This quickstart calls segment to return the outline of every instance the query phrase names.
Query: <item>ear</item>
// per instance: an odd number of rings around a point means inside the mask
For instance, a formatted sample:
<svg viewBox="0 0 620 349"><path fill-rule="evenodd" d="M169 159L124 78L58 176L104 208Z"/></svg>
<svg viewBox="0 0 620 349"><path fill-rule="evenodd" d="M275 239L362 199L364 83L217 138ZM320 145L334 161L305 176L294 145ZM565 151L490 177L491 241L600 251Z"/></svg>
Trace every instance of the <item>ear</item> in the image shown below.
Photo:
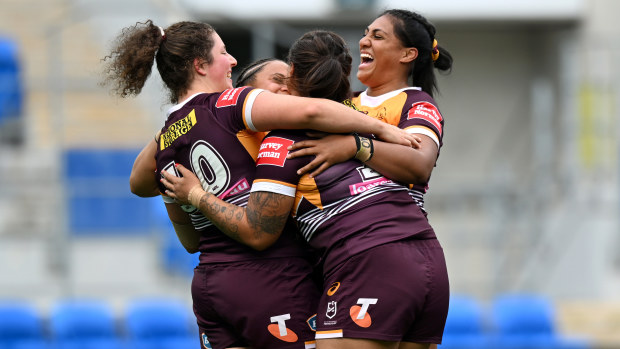
<svg viewBox="0 0 620 349"><path fill-rule="evenodd" d="M199 75L206 76L207 73L205 69L204 70L204 66L206 63L207 62L202 59L198 58L195 58L193 62L194 69Z"/></svg>
<svg viewBox="0 0 620 349"><path fill-rule="evenodd" d="M408 47L410 48L404 48L402 52L402 55L399 61L402 63L410 63L416 59L418 55L418 51L417 48L413 47Z"/></svg>

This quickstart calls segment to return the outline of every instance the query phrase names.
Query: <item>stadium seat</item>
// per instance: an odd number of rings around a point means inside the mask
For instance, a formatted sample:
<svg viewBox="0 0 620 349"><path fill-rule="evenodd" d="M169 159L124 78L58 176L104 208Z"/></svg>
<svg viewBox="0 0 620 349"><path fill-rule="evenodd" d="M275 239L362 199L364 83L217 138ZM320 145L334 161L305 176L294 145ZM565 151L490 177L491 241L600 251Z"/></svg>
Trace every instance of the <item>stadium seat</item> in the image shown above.
<svg viewBox="0 0 620 349"><path fill-rule="evenodd" d="M22 117L24 100L17 43L12 39L4 37L0 37L0 141L15 144L20 144L23 140L24 135Z"/></svg>
<svg viewBox="0 0 620 349"><path fill-rule="evenodd" d="M194 348L199 346L199 340L196 322L193 314L188 306L178 301L169 299L142 299L133 302L127 306L125 317L125 327L130 347L134 349L151 349Z"/></svg>
<svg viewBox="0 0 620 349"><path fill-rule="evenodd" d="M505 294L497 296L492 305L492 317L496 330L496 336L494 342L495 348L526 349L588 349L590 345L587 340L583 339L563 337L556 332L554 306L550 300L543 296L534 294Z"/></svg>
<svg viewBox="0 0 620 349"><path fill-rule="evenodd" d="M448 315L444 332L443 341L439 348L444 349L457 349L492 348L490 340L491 338L487 330L485 312L482 304L477 299L465 295L460 294L456 295L451 295Z"/></svg>
<svg viewBox="0 0 620 349"><path fill-rule="evenodd" d="M161 248L161 260L164 270L170 273L192 278L194 268L199 264L199 253L190 254L184 248L180 242L168 217L164 202L158 197L157 200L149 200L150 205L152 220L155 230L160 234Z"/></svg>
<svg viewBox="0 0 620 349"><path fill-rule="evenodd" d="M127 234L142 234L149 233L153 228L153 214L150 208L150 200L162 200L158 198L139 198L131 193L129 187L129 177L135 158L140 151L133 149L67 149L63 157L64 165L64 178L66 178L68 223L71 232L76 235Z"/></svg>
<svg viewBox="0 0 620 349"><path fill-rule="evenodd" d="M173 229L170 230L163 233L165 234L162 238L162 256L164 269L170 273L186 277L192 277L194 272L194 268L199 264L199 253L194 253L192 254L188 253L182 245Z"/></svg>
<svg viewBox="0 0 620 349"><path fill-rule="evenodd" d="M45 337L42 318L36 309L32 306L26 303L18 302L7 302L0 303L0 348L6 349L29 348L47 348L49 344Z"/></svg>
<svg viewBox="0 0 620 349"><path fill-rule="evenodd" d="M83 300L71 300L59 302L55 305L51 311L49 320L51 335L55 348L60 349L119 349L123 348L123 342L118 333L114 316L112 311L107 304L101 301Z"/></svg>

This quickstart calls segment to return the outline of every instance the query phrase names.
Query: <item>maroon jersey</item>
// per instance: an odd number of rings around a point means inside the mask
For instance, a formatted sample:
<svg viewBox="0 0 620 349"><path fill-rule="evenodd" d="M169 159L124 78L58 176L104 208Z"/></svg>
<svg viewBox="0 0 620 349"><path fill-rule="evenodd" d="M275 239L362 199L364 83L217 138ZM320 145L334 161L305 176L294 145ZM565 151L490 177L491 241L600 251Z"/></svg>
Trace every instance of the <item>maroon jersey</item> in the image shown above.
<svg viewBox="0 0 620 349"><path fill-rule="evenodd" d="M368 96L365 91L358 94L351 100L355 108L375 118L406 130L410 133L423 134L434 140L440 150L442 145L443 135L444 120L433 98L427 93L416 87L409 87L403 89L395 90L379 96ZM424 210L424 195L428 188L428 183L424 183L411 186L410 194L419 206Z"/></svg>
<svg viewBox="0 0 620 349"><path fill-rule="evenodd" d="M362 251L384 243L402 240L415 236L422 239L436 237L422 210L409 195L407 187L390 180L354 159L333 166L314 178L305 175L300 177L296 171L311 161L313 157L303 157L292 159L286 159L287 147L297 141L307 139L304 131L272 131L263 141L258 155L256 176L251 191L264 191L278 193L296 198L292 214L298 224L300 231L312 247L316 249L323 255L326 271L331 267Z"/></svg>
<svg viewBox="0 0 620 349"><path fill-rule="evenodd" d="M256 131L252 124L251 111L254 99L262 90L244 87L227 90L221 93L203 93L197 94L171 109L160 137L156 156L157 168L156 175L158 179L162 170L178 175L174 164L181 164L192 171L200 180L204 187L209 186L209 192L230 203L243 207L247 205L250 186L254 178L256 156L262 135ZM240 261L260 258L302 256L304 252L296 240L294 225L290 222L278 241L267 250L258 252L228 237L219 230L193 206L188 205L183 208L190 214L194 227L203 233L200 240L200 263L210 263ZM164 193L165 187L160 182L160 190Z"/></svg>

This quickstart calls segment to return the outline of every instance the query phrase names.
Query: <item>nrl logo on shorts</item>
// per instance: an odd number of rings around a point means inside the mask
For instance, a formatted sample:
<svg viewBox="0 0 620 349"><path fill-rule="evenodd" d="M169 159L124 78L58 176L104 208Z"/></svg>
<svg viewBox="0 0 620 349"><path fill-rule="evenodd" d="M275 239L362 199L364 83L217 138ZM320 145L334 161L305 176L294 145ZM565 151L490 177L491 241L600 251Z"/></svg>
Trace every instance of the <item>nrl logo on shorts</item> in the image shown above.
<svg viewBox="0 0 620 349"><path fill-rule="evenodd" d="M330 319L331 319L336 315L337 311L337 302L335 301L330 301L327 305L326 317Z"/></svg>

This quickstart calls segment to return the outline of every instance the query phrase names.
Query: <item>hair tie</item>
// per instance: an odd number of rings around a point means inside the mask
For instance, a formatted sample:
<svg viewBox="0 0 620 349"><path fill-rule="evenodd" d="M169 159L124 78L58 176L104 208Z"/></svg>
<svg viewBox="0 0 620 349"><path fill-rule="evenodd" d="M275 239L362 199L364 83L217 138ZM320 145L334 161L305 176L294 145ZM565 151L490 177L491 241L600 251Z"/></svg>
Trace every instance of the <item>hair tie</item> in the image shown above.
<svg viewBox="0 0 620 349"><path fill-rule="evenodd" d="M159 29L163 40L164 38L165 40L166 36L164 30L162 27L158 26Z"/></svg>
<svg viewBox="0 0 620 349"><path fill-rule="evenodd" d="M438 43L436 39L433 40L432 51L432 60L435 61L439 58L439 56Z"/></svg>

